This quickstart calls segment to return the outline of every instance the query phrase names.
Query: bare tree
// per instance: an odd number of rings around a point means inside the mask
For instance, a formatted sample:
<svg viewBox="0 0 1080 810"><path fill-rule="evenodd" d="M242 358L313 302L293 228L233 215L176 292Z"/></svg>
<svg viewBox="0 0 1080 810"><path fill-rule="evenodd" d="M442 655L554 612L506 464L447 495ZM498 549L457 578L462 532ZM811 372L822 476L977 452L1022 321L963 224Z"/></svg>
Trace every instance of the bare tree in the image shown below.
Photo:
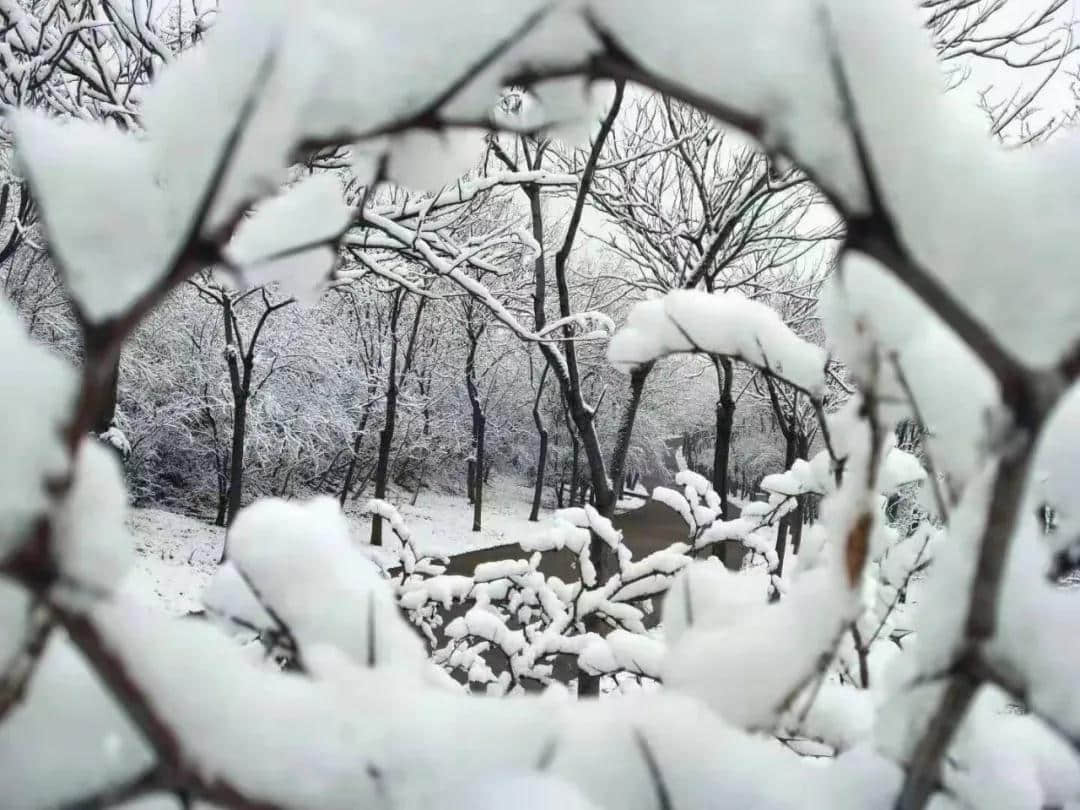
<svg viewBox="0 0 1080 810"><path fill-rule="evenodd" d="M401 336L399 330L401 315L409 295L407 289L399 288L390 294L389 343L384 400L384 420L379 436L378 454L374 474L374 498L382 499L386 498L391 456L397 421L399 395L412 370L417 346L417 339L428 298L420 296L414 308L411 326L401 359ZM376 514L372 519L371 545L382 546L382 518Z"/></svg>
<svg viewBox="0 0 1080 810"><path fill-rule="evenodd" d="M980 105L989 119L991 132L997 136L1028 143L1043 139L1074 118L1074 110L1045 109L1041 101L1053 93L1053 84L1064 82L1075 72L1076 34L1068 0L1041 0L1027 4L1011 0L921 0L920 5L926 12L926 23L945 68L949 86L956 87L974 77L984 86L979 89ZM1014 85L1001 92L997 86L999 82Z"/></svg>
<svg viewBox="0 0 1080 810"><path fill-rule="evenodd" d="M234 294L205 280L190 280L202 298L220 307L225 341L224 358L228 371L232 403L231 447L226 475L228 482L225 513L219 508L218 525L231 525L242 505L247 418L250 400L262 389L277 368L277 357L273 358L257 381L255 373L258 341L269 318L272 314L295 302L290 297L273 303L265 287L256 288L240 294ZM241 305L257 294L263 306L246 338L238 310Z"/></svg>

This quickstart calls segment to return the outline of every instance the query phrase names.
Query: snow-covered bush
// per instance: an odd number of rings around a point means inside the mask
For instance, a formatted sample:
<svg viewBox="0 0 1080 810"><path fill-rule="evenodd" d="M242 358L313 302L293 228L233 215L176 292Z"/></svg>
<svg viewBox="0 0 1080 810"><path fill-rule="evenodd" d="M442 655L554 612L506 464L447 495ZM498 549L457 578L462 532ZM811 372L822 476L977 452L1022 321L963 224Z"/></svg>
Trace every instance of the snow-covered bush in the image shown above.
<svg viewBox="0 0 1080 810"><path fill-rule="evenodd" d="M678 543L635 561L618 531L590 505L560 510L532 536L520 539L521 558L479 563L470 575L446 574L446 561L418 557L407 526L393 506L374 500L367 507L384 514L399 541L389 552L397 555L389 569L400 607L428 641L434 660L465 683L493 694L518 693L573 679L579 670L593 676L613 676L623 672L658 679L658 645L647 636L645 623L652 610L651 600L665 591L672 577L689 562L686 543ZM590 558L590 539L595 532L616 552L619 570L601 582ZM540 570L543 554L571 554L580 579L566 581ZM631 651L642 647L654 652L634 658ZM597 618L604 634L590 628L589 619ZM445 620L453 605L462 605L458 615Z"/></svg>
<svg viewBox="0 0 1080 810"><path fill-rule="evenodd" d="M231 2L186 58L161 58L150 87L137 87L143 133L18 109L8 117L61 274L87 341L79 372L28 339L9 305L1 306L0 535L0 775L8 807L95 806L162 793L231 808L458 807L501 786L573 805L627 809L735 806L783 808L1063 807L1080 799L1080 655L1065 642L1080 630L1080 602L1045 579L1051 556L1073 538L1070 484L1078 463L1073 423L1080 296L1075 274L1076 159L1062 148L1003 152L940 91L940 77L912 8L852 1L739 3L596 0L586 5L479 0L464 4L322 4ZM262 501L237 514L227 556L252 598L217 611L227 616L265 611L289 673L207 621L170 618L132 603L125 591L124 489L115 456L88 435L124 341L175 286L216 264L244 285L273 278L307 294L323 284L343 236L341 199L266 204L276 214L242 253L229 249L246 211L279 188L298 153L362 141L351 168L362 186L418 168L437 143L423 128L509 125L490 109L503 85L530 81L549 99L530 129L580 116L589 105L567 75L633 80L675 95L752 133L808 172L848 225L826 322L831 347L860 391L837 428L828 462L793 467L770 482L769 513L809 485L824 491L820 515L781 600L763 604L709 562L689 567L668 598L664 651L621 633L578 655L584 666L659 668L663 689L614 702L468 697L446 681L400 613L394 588L354 544L334 501ZM792 344L752 302L693 295L637 309L617 361L636 364L668 351L720 352L788 375L814 399L819 367L786 357ZM943 529L893 539L883 526L882 498L915 469L888 445L894 424L918 411L929 430L928 453L959 495L943 501ZM617 572L594 579L582 550L619 549L618 538L585 507L545 541L577 551L583 567L576 614L636 626L637 612L618 597L656 574L619 555ZM831 667L848 668L844 639L869 630L867 598L899 594L931 544L934 552L911 623L917 643L890 663L873 654L893 642L871 638L862 691L826 680ZM434 269L489 305L503 324L539 340L458 267L460 253L417 227L398 236ZM454 633L512 650L523 674L536 664L495 612L467 614ZM775 740L790 732L818 739L842 753L823 765L804 761ZM1032 471L1054 469L1058 532L1045 535L1033 507L1048 502ZM516 578L542 603L546 593L527 560L480 573L489 583ZM0 3L10 25L3 56L36 33L21 5ZM346 214L394 226L362 197ZM22 73L29 91L40 68L66 59L59 40L54 54ZM714 323L695 314L716 305L732 322ZM753 527L721 525L717 525L746 543ZM1025 716L1001 714L1007 700L1024 704Z"/></svg>

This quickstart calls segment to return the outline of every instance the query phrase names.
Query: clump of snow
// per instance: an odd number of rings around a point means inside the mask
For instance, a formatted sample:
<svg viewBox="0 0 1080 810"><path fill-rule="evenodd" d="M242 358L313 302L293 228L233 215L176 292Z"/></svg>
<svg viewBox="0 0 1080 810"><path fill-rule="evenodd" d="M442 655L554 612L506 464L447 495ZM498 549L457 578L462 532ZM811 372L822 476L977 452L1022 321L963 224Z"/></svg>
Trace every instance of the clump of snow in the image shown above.
<svg viewBox="0 0 1080 810"><path fill-rule="evenodd" d="M1074 542L1080 528L1080 508L1076 501L1075 494L1080 486L1080 416L1080 385L1074 384L1063 396L1044 427L1039 439L1032 464L1033 472L1024 513L1030 514L1045 503L1054 510L1056 530L1045 536L1045 542L1057 552Z"/></svg>
<svg viewBox="0 0 1080 810"><path fill-rule="evenodd" d="M274 627L274 620L267 611L265 607L256 597L236 566L230 559L217 568L215 573L202 597L202 602L210 613L226 621L235 623L239 620L249 626L262 629Z"/></svg>
<svg viewBox="0 0 1080 810"><path fill-rule="evenodd" d="M154 156L150 146L133 135L102 124L74 120L61 122L35 110L19 110L13 121L19 158L33 187L49 236L50 247L69 293L84 316L94 322L120 315L158 283L181 238L181 222L170 210L165 192L153 182ZM130 228L132 221L141 223L139 228Z"/></svg>
<svg viewBox="0 0 1080 810"><path fill-rule="evenodd" d="M837 579L823 570L803 574L781 601L747 610L736 623L720 628L690 626L672 646L663 671L664 683L674 689L700 698L730 722L744 728L771 728L784 705L806 676L814 671L823 650L829 649L852 612L852 597ZM784 650L782 661L777 660L776 649Z"/></svg>
<svg viewBox="0 0 1080 810"><path fill-rule="evenodd" d="M655 678L660 677L665 649L663 644L647 636L616 629L603 638L597 637L585 645L578 659L579 668L590 674L606 674L623 671Z"/></svg>
<svg viewBox="0 0 1080 810"><path fill-rule="evenodd" d="M50 504L46 486L47 480L61 478L69 466L68 455L62 439L62 430L74 405L75 381L71 369L55 355L31 341L7 301L0 301L0 354L4 363L4 372L0 377L0 398L5 403L4 416L0 423L0 444L4 449L6 463L0 465L0 559L23 540L33 521L45 513Z"/></svg>
<svg viewBox="0 0 1080 810"><path fill-rule="evenodd" d="M608 360L625 371L672 353L698 351L733 357L769 370L815 395L820 394L824 386L825 355L823 350L797 336L769 306L746 298L736 291L714 294L689 290L676 290L661 298L638 303L631 310L626 323L611 340L608 350Z"/></svg>
<svg viewBox="0 0 1080 810"><path fill-rule="evenodd" d="M821 685L800 727L800 731L807 736L825 742L839 751L846 750L870 737L874 724L874 696L871 691L833 682L828 682Z"/></svg>
<svg viewBox="0 0 1080 810"><path fill-rule="evenodd" d="M960 486L974 475L985 458L989 425L1001 404L997 382L960 339L923 305L894 275L867 258L849 253L826 287L822 302L830 348L861 380L869 373L868 358L871 351L880 351L876 380L883 414L895 422L914 414L896 371L899 365L928 431L924 440L939 473L951 475ZM846 432L832 428L833 437L842 438Z"/></svg>
<svg viewBox="0 0 1080 810"><path fill-rule="evenodd" d="M0 724L0 761L3 765L3 799L5 807L18 808L55 807L126 781L153 763L153 752L62 630L56 630L50 638L24 698Z"/></svg>
<svg viewBox="0 0 1080 810"><path fill-rule="evenodd" d="M690 627L718 628L736 623L750 610L767 603L769 578L754 569L737 572L729 571L718 559L711 558L694 562L686 566L672 582L664 602L663 623L668 644L675 645Z"/></svg>
<svg viewBox="0 0 1080 810"><path fill-rule="evenodd" d="M419 638L401 622L388 620L398 614L392 591L377 567L350 542L348 524L336 499L322 495L305 502L265 499L241 510L230 530L228 555L261 598L275 610L302 646L323 643L333 644L360 663L377 664L392 659L419 663L425 659Z"/></svg>
<svg viewBox="0 0 1080 810"><path fill-rule="evenodd" d="M350 218L350 209L345 205L339 181L333 174L317 174L304 179L280 195L257 206L250 216L242 220L225 251L226 258L238 267L239 273L248 287L279 281L286 295L310 301L312 293L329 272L336 257L334 251L324 245L332 243L342 233ZM305 244L311 247L286 258L274 258Z"/></svg>
<svg viewBox="0 0 1080 810"><path fill-rule="evenodd" d="M9 671L10 665L20 653L32 604L29 593L22 588L4 579L0 579L0 673Z"/></svg>
<svg viewBox="0 0 1080 810"><path fill-rule="evenodd" d="M686 523L692 533L697 527L689 504L682 494L672 489L662 486L658 486L653 488L652 499L658 501L679 514Z"/></svg>
<svg viewBox="0 0 1080 810"><path fill-rule="evenodd" d="M486 131L471 127L451 127L439 131L411 130L391 137L388 150L387 175L399 183L416 191L436 192L462 178L479 164L484 151Z"/></svg>
<svg viewBox="0 0 1080 810"><path fill-rule="evenodd" d="M101 441L115 449L125 460L131 454L131 445L123 431L115 425L111 425L107 430L101 433L98 437Z"/></svg>
<svg viewBox="0 0 1080 810"><path fill-rule="evenodd" d="M71 486L53 514L53 540L61 573L75 589L89 588L93 591L111 591L122 578L131 564L132 541L125 528L127 498L121 471L115 455L91 437L82 441L77 449Z"/></svg>
<svg viewBox="0 0 1080 810"><path fill-rule="evenodd" d="M513 806L518 810L550 810L557 807L561 810L599 810L599 806L590 801L573 785L557 777L529 771L490 774L477 780L471 779L439 789L437 796L432 796L429 803L409 804L411 808L429 810L502 810L507 806L508 797L513 797Z"/></svg>
<svg viewBox="0 0 1080 810"><path fill-rule="evenodd" d="M677 15L663 3L652 0L601 0L590 7L604 33L649 70L743 114L761 119L766 127L761 137L767 148L782 145L818 176L825 178L847 199L861 199L861 190L847 132L837 111L839 104L830 71L818 7L809 4L793 6L785 0L768 0L751 8L719 5L709 0L695 0L681 4ZM719 41L727 44L721 50L714 47Z"/></svg>

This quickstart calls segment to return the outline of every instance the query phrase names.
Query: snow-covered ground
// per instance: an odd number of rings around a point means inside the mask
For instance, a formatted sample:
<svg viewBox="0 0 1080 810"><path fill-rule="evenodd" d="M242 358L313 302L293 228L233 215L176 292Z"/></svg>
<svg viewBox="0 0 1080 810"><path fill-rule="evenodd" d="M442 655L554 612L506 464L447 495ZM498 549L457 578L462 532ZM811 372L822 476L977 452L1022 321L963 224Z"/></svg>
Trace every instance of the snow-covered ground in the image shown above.
<svg viewBox="0 0 1080 810"><path fill-rule="evenodd" d="M128 523L134 542L136 564L124 584L125 589L147 604L163 608L173 614L201 609L201 596L215 570L225 538L225 530L199 519L154 508L132 509ZM483 531L472 533L472 508L462 495L423 491L415 506L410 505L411 493L391 493L391 500L399 509L411 531L414 543L422 554L451 555L475 549L515 542L540 530L540 524L527 521L532 493L531 487L507 479L493 480L484 492ZM356 543L367 547L370 531L370 517L360 514L364 501L347 504L346 511ZM372 549L372 556L385 563L397 556ZM384 543L396 543L393 533L384 529ZM551 511L542 510L541 520Z"/></svg>
<svg viewBox="0 0 1080 810"><path fill-rule="evenodd" d="M201 609L200 598L217 565L225 535L225 529L195 518L154 508L131 509L128 524L134 543L135 563L123 587L148 605L160 607L171 613L181 613Z"/></svg>
<svg viewBox="0 0 1080 810"><path fill-rule="evenodd" d="M528 522L532 493L531 487L509 479L493 478L484 491L482 520L483 530L477 533L472 532L473 508L462 495L423 491L415 506L410 505L411 493L392 493L389 500L396 506L409 527L414 541L421 553L433 555L452 555L471 550L515 542L538 531L538 524ZM370 532L370 517L357 513L364 507L363 500L346 506L354 537L358 543L367 544ZM542 509L541 520L551 512Z"/></svg>

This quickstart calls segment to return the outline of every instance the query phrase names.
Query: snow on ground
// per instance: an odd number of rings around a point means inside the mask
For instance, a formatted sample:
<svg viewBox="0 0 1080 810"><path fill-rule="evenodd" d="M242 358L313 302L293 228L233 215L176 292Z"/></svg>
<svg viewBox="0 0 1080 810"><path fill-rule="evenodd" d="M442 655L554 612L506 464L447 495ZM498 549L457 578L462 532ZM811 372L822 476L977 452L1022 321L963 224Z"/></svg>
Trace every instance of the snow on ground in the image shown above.
<svg viewBox="0 0 1080 810"><path fill-rule="evenodd" d="M517 542L542 530L541 524L528 522L533 487L510 479L493 477L483 492L482 532L472 532L473 508L462 494L422 491L415 507L411 505L412 493L392 491L388 499L399 511L409 528L414 543L421 554L436 556L450 556L472 550ZM370 517L362 514L364 498L346 507L354 540L360 545L367 545L370 533ZM384 543L394 542L393 535L384 526ZM550 513L550 509L542 508L540 515L541 523Z"/></svg>
<svg viewBox="0 0 1080 810"><path fill-rule="evenodd" d="M135 565L124 582L124 589L148 605L162 608L171 613L181 613L201 609L200 598L216 567L226 530L199 519L154 508L131 509L128 526L133 538L136 555Z"/></svg>
<svg viewBox="0 0 1080 810"><path fill-rule="evenodd" d="M136 562L123 587L142 602L177 614L201 609L201 595L217 566L226 530L199 519L155 508L131 509L128 525L134 540ZM416 506L410 505L411 493L391 491L389 500L401 511L420 554L447 556L471 550L516 542L541 530L541 524L527 521L533 488L508 479L493 479L485 491L481 532L472 532L472 508L461 494L422 491ZM370 532L370 516L360 514L365 498L346 506L353 540L362 547L368 547ZM371 549L373 558L385 564L393 563L397 555ZM384 544L397 542L388 527L384 527ZM550 509L541 509L541 521L550 513Z"/></svg>
<svg viewBox="0 0 1080 810"><path fill-rule="evenodd" d="M650 496L649 491L639 482L634 487L624 490L624 495L616 503L615 509L616 513L622 513L638 509L646 504Z"/></svg>

